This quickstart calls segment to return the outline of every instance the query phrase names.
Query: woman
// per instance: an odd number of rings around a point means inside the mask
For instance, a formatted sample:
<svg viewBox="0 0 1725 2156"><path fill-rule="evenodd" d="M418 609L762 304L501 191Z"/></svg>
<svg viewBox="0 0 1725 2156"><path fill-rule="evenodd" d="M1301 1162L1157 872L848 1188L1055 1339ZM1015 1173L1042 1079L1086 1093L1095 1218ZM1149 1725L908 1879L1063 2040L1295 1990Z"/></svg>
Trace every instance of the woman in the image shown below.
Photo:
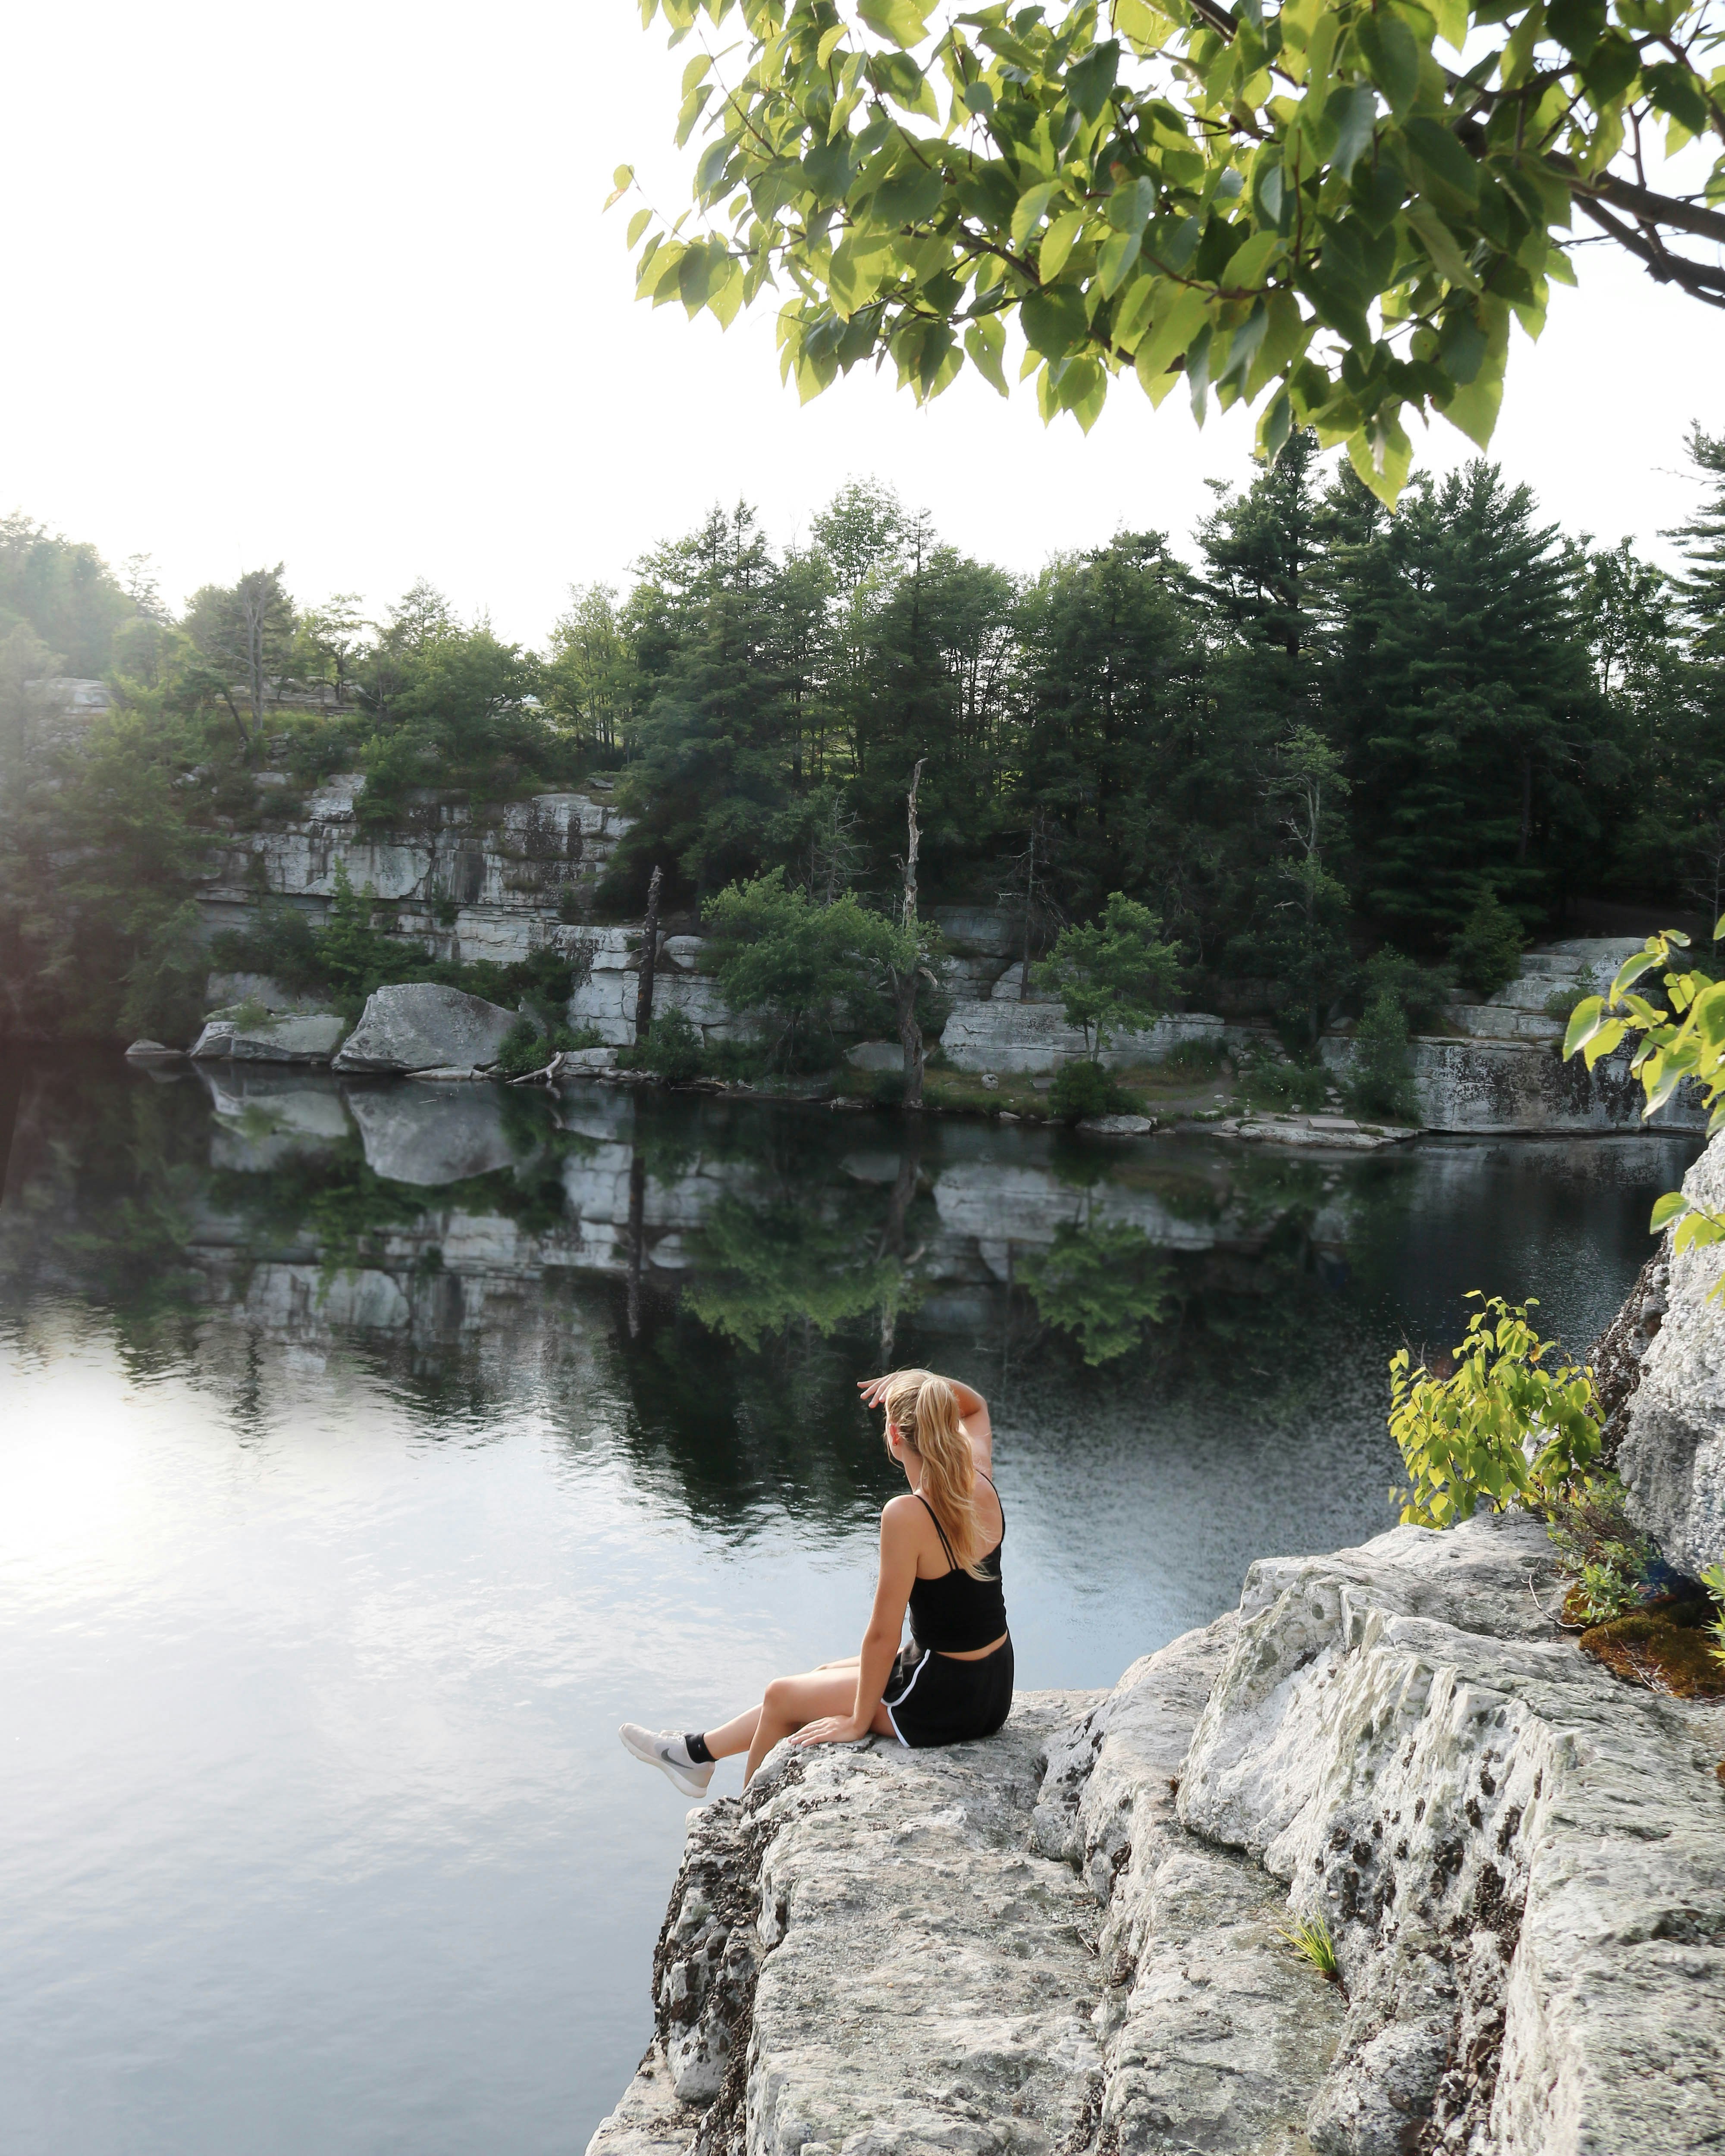
<svg viewBox="0 0 1725 2156"><path fill-rule="evenodd" d="M914 1748L960 1742L994 1733L1008 1719L1014 1671L1000 1576L1004 1515L991 1479L992 1432L986 1402L967 1384L915 1368L859 1382L865 1405L885 1407L886 1448L909 1481L910 1492L889 1501L881 1514L879 1575L871 1614L859 1656L770 1683L761 1702L713 1731L655 1733L627 1722L619 1733L633 1755L662 1769L687 1794L704 1795L717 1760L747 1751L746 1782L778 1741L791 1735L801 1746L858 1741L873 1732ZM907 1608L912 1643L899 1645Z"/></svg>

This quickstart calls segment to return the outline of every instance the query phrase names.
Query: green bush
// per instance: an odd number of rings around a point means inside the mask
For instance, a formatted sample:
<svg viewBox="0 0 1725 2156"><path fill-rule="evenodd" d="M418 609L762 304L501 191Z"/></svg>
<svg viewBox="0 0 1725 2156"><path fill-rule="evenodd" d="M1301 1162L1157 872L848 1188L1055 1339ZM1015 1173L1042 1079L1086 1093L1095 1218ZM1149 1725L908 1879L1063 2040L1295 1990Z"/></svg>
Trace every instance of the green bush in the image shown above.
<svg viewBox="0 0 1725 2156"><path fill-rule="evenodd" d="M876 1070L870 1074L868 1090L869 1096L875 1105L884 1107L896 1107L902 1105L906 1090L906 1079L902 1070Z"/></svg>
<svg viewBox="0 0 1725 2156"><path fill-rule="evenodd" d="M1096 1063L1086 1060L1067 1063L1058 1072L1050 1094L1050 1106L1055 1116L1074 1123L1087 1117L1132 1111L1137 1105L1120 1086L1111 1073Z"/></svg>
<svg viewBox="0 0 1725 2156"><path fill-rule="evenodd" d="M1543 1007L1543 1014L1547 1018L1567 1024L1577 1006L1589 992L1579 983L1554 989L1545 998Z"/></svg>
<svg viewBox="0 0 1725 2156"><path fill-rule="evenodd" d="M551 1060L553 1046L544 1028L529 1015L522 1014L504 1040L495 1066L500 1075L509 1078L521 1077L544 1069Z"/></svg>
<svg viewBox="0 0 1725 2156"><path fill-rule="evenodd" d="M1240 1060L1240 1072L1241 1089L1253 1107L1309 1112L1323 1107L1334 1081L1327 1068L1321 1064L1301 1064L1283 1060L1267 1044L1255 1044Z"/></svg>
<svg viewBox="0 0 1725 2156"><path fill-rule="evenodd" d="M1414 1124L1418 1116L1409 1050L1409 1024L1394 994L1385 990L1373 997L1356 1034L1356 1056L1345 1091L1348 1103L1355 1116L1379 1118L1398 1124Z"/></svg>
<svg viewBox="0 0 1725 2156"><path fill-rule="evenodd" d="M1590 1372L1574 1365L1547 1366L1556 1343L1541 1339L1527 1322L1527 1308L1473 1295L1483 1306L1470 1319L1466 1339L1454 1350L1455 1373L1440 1379L1424 1367L1413 1369L1405 1348L1391 1358L1391 1430L1412 1479L1411 1487L1391 1493L1401 1501L1400 1522L1440 1529L1471 1517L1482 1500L1498 1511L1512 1503L1545 1507L1579 1493L1599 1450L1601 1419Z"/></svg>
<svg viewBox="0 0 1725 2156"><path fill-rule="evenodd" d="M1482 999L1490 998L1518 973L1526 937L1520 920L1493 894L1486 895L1450 945L1450 955L1462 983Z"/></svg>
<svg viewBox="0 0 1725 2156"><path fill-rule="evenodd" d="M1715 1605L1715 1614L1707 1629L1713 1643L1712 1651L1717 1660L1725 1664L1725 1563L1717 1563L1704 1569L1700 1576Z"/></svg>
<svg viewBox="0 0 1725 2156"><path fill-rule="evenodd" d="M701 1075L705 1066L702 1035L682 1010L674 1008L663 1010L653 1019L639 1064L663 1081L672 1084L686 1083Z"/></svg>
<svg viewBox="0 0 1725 2156"><path fill-rule="evenodd" d="M1386 993L1392 997L1406 1019L1410 1031L1427 1031L1443 1024L1449 996L1456 979L1451 967L1430 967L1387 945L1376 952L1365 967L1363 978L1365 1004Z"/></svg>

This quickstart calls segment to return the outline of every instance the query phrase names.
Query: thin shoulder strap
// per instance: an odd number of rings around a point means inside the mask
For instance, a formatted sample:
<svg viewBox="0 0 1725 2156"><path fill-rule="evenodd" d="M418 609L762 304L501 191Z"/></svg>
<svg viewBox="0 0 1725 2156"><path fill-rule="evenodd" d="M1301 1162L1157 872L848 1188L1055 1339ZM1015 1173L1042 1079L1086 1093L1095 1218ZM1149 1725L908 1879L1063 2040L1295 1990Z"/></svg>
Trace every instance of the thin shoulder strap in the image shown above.
<svg viewBox="0 0 1725 2156"><path fill-rule="evenodd" d="M988 1482L990 1488L994 1491L1001 1512L1004 1537L1004 1500L1000 1498L997 1486L993 1482L992 1477L978 1468L976 1471L982 1476L982 1479Z"/></svg>
<svg viewBox="0 0 1725 2156"><path fill-rule="evenodd" d="M948 1558L949 1565L954 1569L957 1569L957 1562L944 1528L929 1501L918 1491L916 1495L923 1504L935 1526L943 1549Z"/></svg>

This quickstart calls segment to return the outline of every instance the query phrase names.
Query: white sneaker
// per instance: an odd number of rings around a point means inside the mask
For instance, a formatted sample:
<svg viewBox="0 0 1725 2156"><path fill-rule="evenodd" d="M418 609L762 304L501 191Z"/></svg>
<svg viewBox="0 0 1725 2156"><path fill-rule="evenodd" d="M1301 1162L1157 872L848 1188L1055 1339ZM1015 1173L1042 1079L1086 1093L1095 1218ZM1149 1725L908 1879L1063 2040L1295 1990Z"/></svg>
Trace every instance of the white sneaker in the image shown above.
<svg viewBox="0 0 1725 2156"><path fill-rule="evenodd" d="M690 1758L684 1737L677 1732L653 1732L639 1726L626 1722L620 1726L619 1734L626 1749L638 1759L660 1768L677 1787L689 1795L699 1798L705 1795L715 1768L712 1763L697 1763Z"/></svg>

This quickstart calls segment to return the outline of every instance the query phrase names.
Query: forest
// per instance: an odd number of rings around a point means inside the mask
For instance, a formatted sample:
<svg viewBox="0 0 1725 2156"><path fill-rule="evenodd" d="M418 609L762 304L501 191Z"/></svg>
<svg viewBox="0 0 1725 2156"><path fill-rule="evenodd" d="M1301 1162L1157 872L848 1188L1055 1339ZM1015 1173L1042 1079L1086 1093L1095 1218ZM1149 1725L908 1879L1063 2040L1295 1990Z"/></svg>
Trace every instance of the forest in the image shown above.
<svg viewBox="0 0 1725 2156"><path fill-rule="evenodd" d="M0 1024L37 1036L147 1030L194 993L203 959L193 893L211 844L332 770L362 770L362 820L387 829L434 792L495 800L613 773L634 823L598 896L603 918L638 918L656 864L669 915L689 915L772 870L814 903L892 911L902 877L907 785L920 762L921 902L1003 905L1028 917L1039 949L1122 892L1148 908L1179 955L1185 993L1207 1007L1297 1019L1362 995L1374 953L1487 988L1522 940L1562 932L1586 900L1714 920L1725 908L1725 434L1692 431L1696 511L1671 538L1676 571L1545 522L1533 494L1482 459L1442 480L1417 475L1393 512L1303 434L1214 500L1189 538L1127 528L1024 578L963 554L878 484L843 485L796 542L775 545L748 506L714 509L697 530L655 547L614 585L577 587L540 650L504 641L421 583L376 622L352 595L299 604L278 566L164 606L145 561L121 568L14 514L0 526ZM44 680L104 680L113 707L75 739L44 721ZM288 796L259 789L263 768L287 774Z"/></svg>

